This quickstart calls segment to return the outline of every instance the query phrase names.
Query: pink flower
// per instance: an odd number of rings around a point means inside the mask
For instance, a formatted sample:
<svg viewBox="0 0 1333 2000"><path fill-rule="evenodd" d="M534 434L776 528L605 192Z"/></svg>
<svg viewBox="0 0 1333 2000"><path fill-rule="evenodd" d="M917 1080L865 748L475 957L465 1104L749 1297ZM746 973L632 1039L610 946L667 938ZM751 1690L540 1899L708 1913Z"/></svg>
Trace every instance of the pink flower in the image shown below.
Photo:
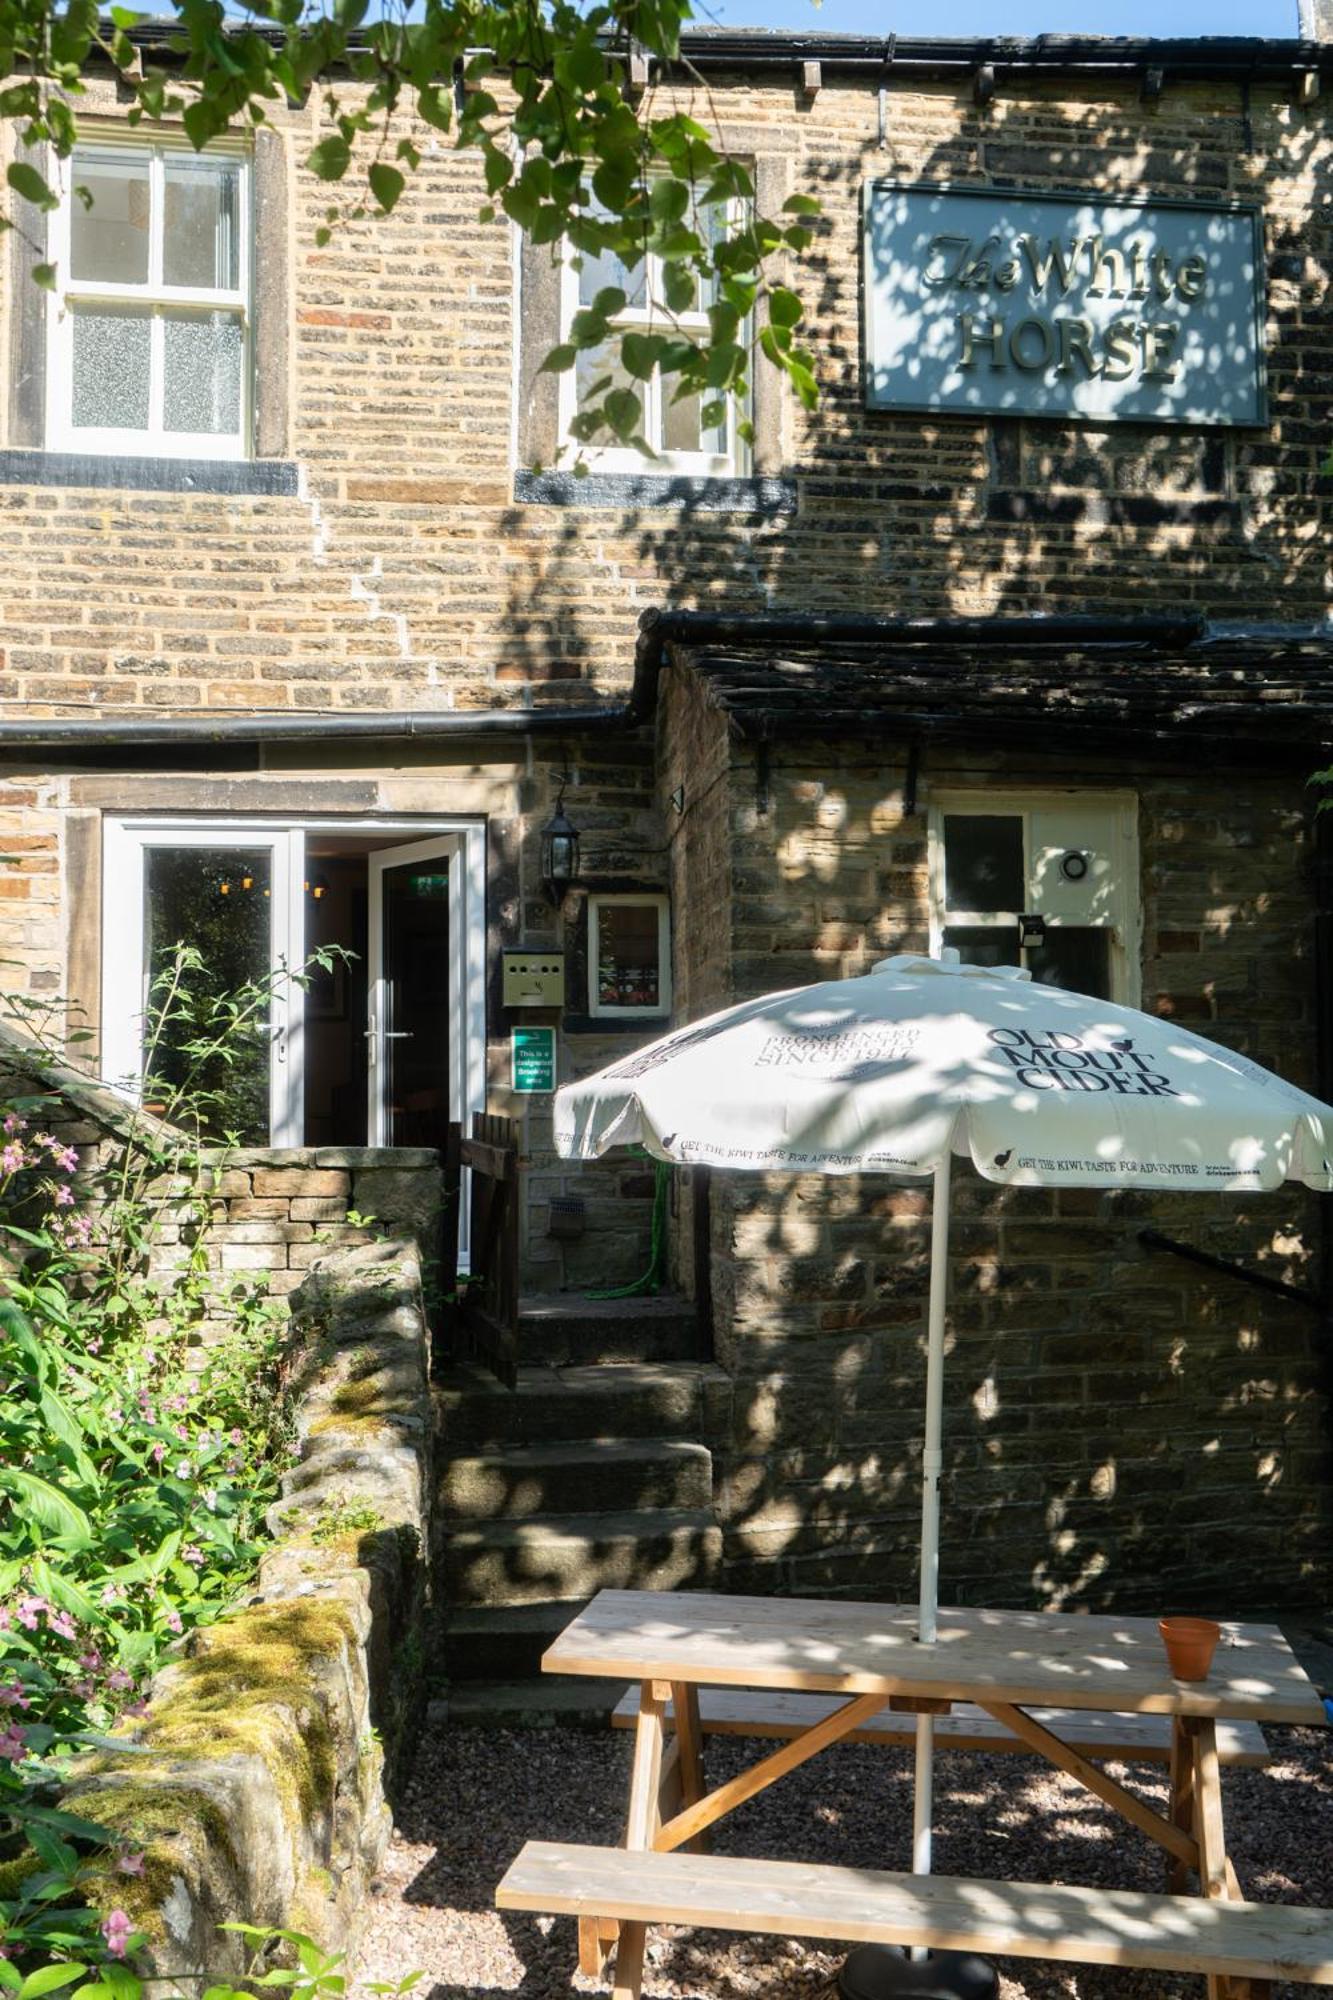
<svg viewBox="0 0 1333 2000"><path fill-rule="evenodd" d="M0 1607L0 1630L7 1630L12 1629L14 1615L9 1606L4 1605Z"/></svg>
<svg viewBox="0 0 1333 2000"><path fill-rule="evenodd" d="M117 1692L122 1692L133 1687L134 1683L133 1676L123 1668L118 1666L111 1669L107 1677L107 1682L110 1689Z"/></svg>
<svg viewBox="0 0 1333 2000"><path fill-rule="evenodd" d="M4 1135L8 1136L27 1130L27 1121L16 1112L11 1112L4 1119L2 1128Z"/></svg>
<svg viewBox="0 0 1333 2000"><path fill-rule="evenodd" d="M12 1721L0 1733L0 1759L12 1762L20 1761L27 1755L24 1735Z"/></svg>
<svg viewBox="0 0 1333 2000"><path fill-rule="evenodd" d="M24 1165L24 1150L21 1144L15 1140L6 1145L0 1152L0 1170L9 1175L16 1172Z"/></svg>
<svg viewBox="0 0 1333 2000"><path fill-rule="evenodd" d="M72 1189L66 1184L62 1184L55 1189L54 1200L57 1207L67 1207L73 1205L74 1197Z"/></svg>
<svg viewBox="0 0 1333 2000"><path fill-rule="evenodd" d="M96 1692L96 1681L90 1677L85 1677L72 1684L72 1691L82 1700L91 1700Z"/></svg>
<svg viewBox="0 0 1333 2000"><path fill-rule="evenodd" d="M160 1466L165 1457L167 1448L164 1442L158 1441L152 1447L151 1455L155 1463Z"/></svg>
<svg viewBox="0 0 1333 2000"><path fill-rule="evenodd" d="M79 1155L75 1147L70 1145L62 1147L53 1147L53 1155L59 1165L67 1172L73 1173L79 1167Z"/></svg>
<svg viewBox="0 0 1333 2000"><path fill-rule="evenodd" d="M245 1440L244 1433L238 1428L233 1428L228 1434L228 1441L234 1446L239 1447L244 1445Z"/></svg>
<svg viewBox="0 0 1333 2000"><path fill-rule="evenodd" d="M124 1957L128 1939L133 1930L133 1925L123 1909L116 1908L102 1922L101 1929L108 1951L114 1958Z"/></svg>
<svg viewBox="0 0 1333 2000"><path fill-rule="evenodd" d="M49 1630L66 1639L73 1640L77 1638L77 1629L70 1615L64 1611L47 1608L47 1625Z"/></svg>
<svg viewBox="0 0 1333 2000"><path fill-rule="evenodd" d="M109 1605L121 1600L123 1594L119 1587L109 1582L101 1590L101 1603Z"/></svg>
<svg viewBox="0 0 1333 2000"><path fill-rule="evenodd" d="M87 1341L87 1347L89 1352L95 1355L100 1354L103 1344L100 1336L95 1336Z"/></svg>
<svg viewBox="0 0 1333 2000"><path fill-rule="evenodd" d="M29 1708L31 1704L20 1681L16 1679L0 1687L0 1703L8 1707Z"/></svg>
<svg viewBox="0 0 1333 2000"><path fill-rule="evenodd" d="M28 1596L19 1600L17 1614L20 1622L27 1630L37 1630L40 1614L48 1609L46 1602L42 1597Z"/></svg>
<svg viewBox="0 0 1333 2000"><path fill-rule="evenodd" d="M126 1704L122 1712L127 1715L139 1717L146 1715L149 1711L149 1703L147 1698L142 1697L134 1702Z"/></svg>
<svg viewBox="0 0 1333 2000"><path fill-rule="evenodd" d="M197 1567L202 1567L206 1560L204 1553L196 1544L189 1544L181 1552L182 1560Z"/></svg>
<svg viewBox="0 0 1333 2000"><path fill-rule="evenodd" d="M79 1656L79 1664L90 1671L97 1671L103 1664L101 1653L94 1648Z"/></svg>
<svg viewBox="0 0 1333 2000"><path fill-rule="evenodd" d="M180 1413L188 1407L188 1397L182 1393L177 1393L167 1399L166 1408L174 1413Z"/></svg>
<svg viewBox="0 0 1333 2000"><path fill-rule="evenodd" d="M179 1424L174 1427L176 1436L183 1441L188 1442L189 1436L188 1428L184 1424Z"/></svg>
<svg viewBox="0 0 1333 2000"><path fill-rule="evenodd" d="M179 1612L173 1608L166 1612L164 1622L169 1630L178 1634L183 1631L183 1625Z"/></svg>
<svg viewBox="0 0 1333 2000"><path fill-rule="evenodd" d="M144 1856L142 1852L124 1850L118 1855L116 1864L119 1872L131 1876L142 1876L144 1869Z"/></svg>

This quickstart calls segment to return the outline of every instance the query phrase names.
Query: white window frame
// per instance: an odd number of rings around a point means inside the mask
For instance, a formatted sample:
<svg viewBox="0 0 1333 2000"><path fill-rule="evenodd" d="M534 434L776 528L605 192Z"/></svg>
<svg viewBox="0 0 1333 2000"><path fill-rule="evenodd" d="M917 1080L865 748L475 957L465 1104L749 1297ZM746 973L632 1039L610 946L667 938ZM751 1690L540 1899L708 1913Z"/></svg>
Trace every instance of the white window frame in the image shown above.
<svg viewBox="0 0 1333 2000"><path fill-rule="evenodd" d="M670 1017L672 1004L670 937L670 898L665 893L643 892L607 893L590 892L587 899L588 989L589 1015L593 1018L652 1021ZM598 995L598 966L600 955L600 914L603 909L627 906L656 908L658 916L658 1003L652 1007L627 1006L601 1002Z"/></svg>
<svg viewBox="0 0 1333 2000"><path fill-rule="evenodd" d="M1104 928L1109 934L1110 999L1118 1005L1139 1006L1141 995L1142 904L1139 886L1138 799L1135 793L1068 788L947 791L932 796L928 817L929 930L932 955L942 950L946 926L1013 926L1040 904L1029 904L1029 911L953 909L945 901L945 819L956 816L1021 818L1023 827L1023 867L1025 884L1031 889L1034 873L1032 814L1037 811L1097 814L1104 819L1110 835L1111 889L1104 918L1080 918L1077 927ZM1046 919L1051 929L1075 922L1055 914Z"/></svg>
<svg viewBox="0 0 1333 2000"><path fill-rule="evenodd" d="M727 449L721 453L669 451L658 448L664 418L664 387L660 372L633 385L643 401L642 435L654 449L650 459L634 446L603 442L581 443L570 428L578 411L575 367L559 374L559 434L564 450L576 452L599 472L665 473L694 478L736 478L750 471L750 448L737 429L745 411L733 394L724 396ZM707 337L710 326L706 309L673 313L663 302L662 259L648 252L639 268L644 274L644 304L628 306L610 321L613 332L650 331L692 333ZM575 314L580 311L580 253L566 241L560 259L560 340L566 341ZM727 228L735 228L743 220L740 203L727 203Z"/></svg>
<svg viewBox="0 0 1333 2000"><path fill-rule="evenodd" d="M46 384L46 440L48 449L146 457L241 460L250 457L253 422L253 227L252 164L249 150L242 142L216 142L206 151L237 166L239 173L237 212L237 288L169 287L162 280L166 161L173 155L199 158L183 135L130 133L87 126L71 160L62 166L63 199L50 218L49 255L57 270L57 290L49 301ZM239 321L242 333L239 426L235 434L170 432L161 426L165 347L164 308L222 312ZM83 426L73 424L73 318L79 305L127 305L141 308L151 322L149 424L148 429ZM81 160L127 158L148 162L150 196L149 273L143 285L73 278L71 274L71 219Z"/></svg>

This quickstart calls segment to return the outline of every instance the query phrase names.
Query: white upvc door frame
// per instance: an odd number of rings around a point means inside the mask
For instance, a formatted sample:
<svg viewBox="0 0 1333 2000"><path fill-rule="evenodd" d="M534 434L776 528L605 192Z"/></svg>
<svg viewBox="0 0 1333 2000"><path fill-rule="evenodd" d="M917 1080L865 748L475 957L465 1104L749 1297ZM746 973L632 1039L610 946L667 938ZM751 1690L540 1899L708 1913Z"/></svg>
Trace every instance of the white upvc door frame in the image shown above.
<svg viewBox="0 0 1333 2000"><path fill-rule="evenodd" d="M387 1047L389 1000L383 948L383 882L386 869L444 859L449 865L449 989L448 1058L450 1115L466 1128L470 1111L485 1106L484 1048L485 1006L484 981L484 927L479 952L469 932L468 908L484 912L484 840L469 841L469 833L481 834L481 829L464 827L369 854L368 961L368 1133L371 1146L389 1146L389 1109L383 1085L388 1076Z"/></svg>
<svg viewBox="0 0 1333 2000"><path fill-rule="evenodd" d="M445 817L424 822L393 818L213 819L136 815L103 819L103 962L101 1016L102 1074L131 1098L138 1098L141 1069L141 1026L145 1003L144 852L155 847L272 847L272 965L304 963L306 842L310 834L402 835L403 844L368 855L387 864L450 854L450 1116L468 1130L472 1114L486 1104L486 822ZM300 1146L304 1139L304 995L294 981L288 981L274 1027L281 1030L278 1059L273 1063L272 1146ZM371 953L377 950L382 918L371 909ZM384 1123L372 1113L371 1144Z"/></svg>
<svg viewBox="0 0 1333 2000"><path fill-rule="evenodd" d="M106 819L103 830L103 958L100 1067L106 1080L136 1100L142 1090L142 1030L149 997L145 926L145 872L149 853L156 849L268 849L270 854L270 969L279 973L304 960L304 827L270 822L131 820ZM294 979L276 981L270 1024L272 1055L270 1066L270 1143L275 1147L301 1145L303 1113L304 993Z"/></svg>

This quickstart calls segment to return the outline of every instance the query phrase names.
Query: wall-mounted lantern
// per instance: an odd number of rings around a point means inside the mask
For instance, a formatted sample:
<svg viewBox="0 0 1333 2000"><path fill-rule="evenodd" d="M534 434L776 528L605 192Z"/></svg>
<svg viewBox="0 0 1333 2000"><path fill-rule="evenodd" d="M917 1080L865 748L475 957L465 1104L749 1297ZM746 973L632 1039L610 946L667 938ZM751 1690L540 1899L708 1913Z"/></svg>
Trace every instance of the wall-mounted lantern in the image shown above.
<svg viewBox="0 0 1333 2000"><path fill-rule="evenodd" d="M579 864L579 833L564 813L564 786L562 782L553 816L540 831L540 866L541 878L549 900L558 908L566 893L577 879Z"/></svg>

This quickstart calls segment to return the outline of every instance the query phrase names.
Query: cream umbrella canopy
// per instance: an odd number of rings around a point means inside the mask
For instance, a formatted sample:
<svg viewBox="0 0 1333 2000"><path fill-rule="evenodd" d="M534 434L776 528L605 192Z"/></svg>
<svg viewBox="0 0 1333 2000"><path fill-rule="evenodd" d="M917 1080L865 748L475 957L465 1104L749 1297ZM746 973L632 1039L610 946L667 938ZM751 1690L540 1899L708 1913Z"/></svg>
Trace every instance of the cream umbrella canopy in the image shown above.
<svg viewBox="0 0 1333 2000"><path fill-rule="evenodd" d="M938 1599L940 1478L951 1165L955 1156L969 1158L981 1176L1000 1185L1236 1191L1272 1190L1293 1179L1322 1192L1333 1190L1333 1109L1230 1050L1136 1010L1033 982L1019 968L964 966L948 951L938 959L908 955L883 960L868 975L780 992L737 1005L669 1035L556 1094L554 1139L562 1156L587 1159L632 1142L663 1161L731 1170L933 1177L918 1638L934 1642ZM929 1873L933 1722L918 1718L913 1866Z"/></svg>

